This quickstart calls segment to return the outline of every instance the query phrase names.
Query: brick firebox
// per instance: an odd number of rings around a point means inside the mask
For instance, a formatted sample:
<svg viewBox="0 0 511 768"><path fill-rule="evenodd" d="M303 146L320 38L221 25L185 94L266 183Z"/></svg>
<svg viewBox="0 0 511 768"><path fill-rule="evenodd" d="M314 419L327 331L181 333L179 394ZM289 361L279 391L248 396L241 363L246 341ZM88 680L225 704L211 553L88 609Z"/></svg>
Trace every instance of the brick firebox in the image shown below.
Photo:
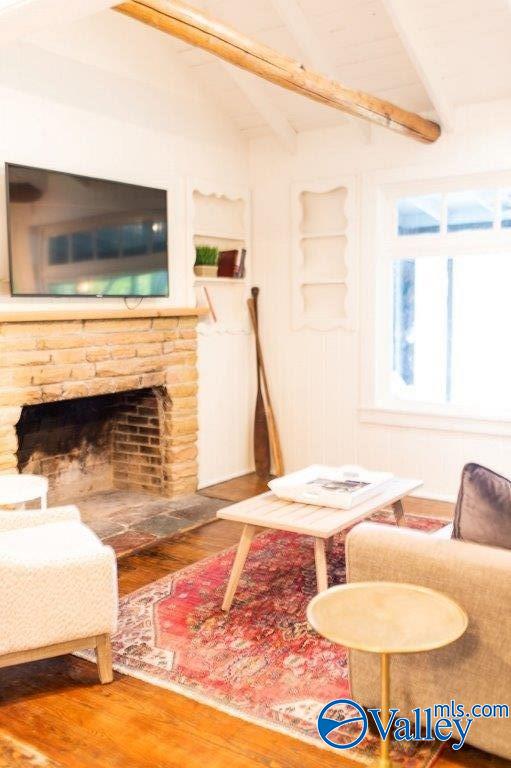
<svg viewBox="0 0 511 768"><path fill-rule="evenodd" d="M144 310L138 313L120 312L100 317L93 313L89 320L84 312L78 317L55 313L48 318L39 315L33 320L25 318L20 322L13 313L8 320L3 312L0 316L0 472L20 471L25 467L19 465L19 424L24 406L123 393L120 401L124 408L122 420L129 426L137 426L138 407L151 423L144 426L158 426L158 435L152 435L158 459L158 492L170 498L196 491L197 484L197 396L196 333L197 313L190 310L151 311ZM124 452L131 452L129 474L135 483L131 470L137 463L137 451L142 456L152 451L143 450L144 440L136 440L143 432L132 428L130 439L121 444ZM117 474L116 484L122 482L122 457L114 462ZM142 402L127 393L141 391ZM149 413L152 406L157 408L158 418ZM153 392L155 407L146 399Z"/></svg>

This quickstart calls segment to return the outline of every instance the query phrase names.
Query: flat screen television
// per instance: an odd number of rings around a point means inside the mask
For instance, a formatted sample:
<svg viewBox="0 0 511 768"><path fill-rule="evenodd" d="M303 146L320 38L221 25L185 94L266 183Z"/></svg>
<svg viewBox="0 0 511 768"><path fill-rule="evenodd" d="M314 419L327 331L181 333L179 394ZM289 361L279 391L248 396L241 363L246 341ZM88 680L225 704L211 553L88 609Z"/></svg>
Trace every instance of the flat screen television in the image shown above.
<svg viewBox="0 0 511 768"><path fill-rule="evenodd" d="M11 291L13 296L56 296L131 297L168 296L167 201L167 191L146 187L7 163L6 168L8 229Z"/></svg>

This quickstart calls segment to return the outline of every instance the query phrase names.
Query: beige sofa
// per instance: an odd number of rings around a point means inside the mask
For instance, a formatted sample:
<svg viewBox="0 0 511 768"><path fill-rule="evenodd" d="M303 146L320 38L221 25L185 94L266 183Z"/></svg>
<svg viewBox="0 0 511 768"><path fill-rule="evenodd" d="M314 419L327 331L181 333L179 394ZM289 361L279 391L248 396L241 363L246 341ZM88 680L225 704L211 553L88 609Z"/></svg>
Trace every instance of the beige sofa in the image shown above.
<svg viewBox="0 0 511 768"><path fill-rule="evenodd" d="M469 615L469 628L462 638L446 648L428 653L396 656L391 661L391 704L406 713L416 707L426 707L449 702L453 699L468 708L476 704L507 704L511 707L511 551L451 540L443 534L431 534L365 522L354 528L347 538L347 580L353 582L380 580L412 583L437 589L456 599ZM350 675L353 698L367 708L379 706L379 660L374 655L352 651L350 655ZM511 719L506 719L474 720L466 741L483 750L511 760Z"/></svg>

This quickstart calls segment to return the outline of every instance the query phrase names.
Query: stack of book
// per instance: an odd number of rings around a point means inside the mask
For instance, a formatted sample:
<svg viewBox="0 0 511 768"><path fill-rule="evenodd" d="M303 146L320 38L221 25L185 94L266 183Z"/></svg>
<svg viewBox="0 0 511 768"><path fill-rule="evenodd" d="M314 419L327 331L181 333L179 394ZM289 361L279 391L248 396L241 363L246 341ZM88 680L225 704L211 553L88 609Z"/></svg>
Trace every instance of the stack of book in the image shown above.
<svg viewBox="0 0 511 768"><path fill-rule="evenodd" d="M221 251L219 252L218 261L218 267L217 276L236 279L243 279L245 276L245 268L246 248Z"/></svg>
<svg viewBox="0 0 511 768"><path fill-rule="evenodd" d="M275 479L268 483L271 490L279 497L287 500L320 506L324 506L343 509L348 509L367 500L380 492L383 485L393 477L392 473L377 471L370 471L362 467L354 465L346 465L338 467L319 465L312 465L304 469Z"/></svg>

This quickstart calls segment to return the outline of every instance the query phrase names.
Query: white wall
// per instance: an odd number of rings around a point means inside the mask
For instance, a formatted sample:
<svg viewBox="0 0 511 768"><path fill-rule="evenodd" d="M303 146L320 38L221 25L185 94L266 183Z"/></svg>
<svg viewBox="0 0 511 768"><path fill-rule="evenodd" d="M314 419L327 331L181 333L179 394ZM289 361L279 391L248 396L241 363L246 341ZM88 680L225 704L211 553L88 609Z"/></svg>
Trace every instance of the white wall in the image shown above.
<svg viewBox="0 0 511 768"><path fill-rule="evenodd" d="M255 280L261 287L261 319L263 338L281 432L287 471L316 461L334 464L358 462L366 466L425 479L423 495L449 497L456 495L462 465L469 460L479 461L511 476L511 437L361 423L359 416L363 380L369 375L365 365L370 326L375 321L372 264L374 210L371 195L366 193L376 178L414 179L511 168L511 103L498 102L459 110L456 133L444 136L434 145L424 145L379 129L373 129L371 142L367 144L351 126L299 134L296 154L286 154L269 138L251 142L251 179L253 202ZM359 220L360 225L358 323L355 331L333 330L325 332L291 329L291 186L294 182L328 180L348 174L356 174L360 191Z"/></svg>
<svg viewBox="0 0 511 768"><path fill-rule="evenodd" d="M201 91L189 71L181 66L168 37L109 10L68 26L54 28L31 41L0 48L0 163L7 161L164 188L169 190L169 233L171 292L170 300L144 300L144 305L167 303L184 306L192 278L186 223L186 178L197 177L213 180L218 186L247 183L247 146L238 133ZM254 370L247 364L251 338L226 336L199 338L199 413L202 429L199 460L201 484L247 470L250 465L250 410L240 391L250 392ZM42 300L13 298L8 295L8 256L3 177L0 182L0 308L14 312L31 308L82 306L125 306L121 300L57 299ZM218 379L218 368L231 371L231 376ZM223 422L217 418L217 403L222 400Z"/></svg>
<svg viewBox="0 0 511 768"><path fill-rule="evenodd" d="M356 126L300 133L296 155L285 154L270 138L256 140L251 144L249 169L247 147L231 123L201 91L191 73L182 66L169 38L109 10L75 23L32 35L30 41L0 47L0 162L4 160L168 188L170 210L171 304L183 305L189 295L191 276L185 185L188 177L212 180L217 186L251 184L253 196L254 281L261 286L261 321L271 383L282 434L287 470L315 461L335 463L352 461L424 478L426 494L455 494L462 463L474 458L510 474L510 439L502 437L362 424L358 412L363 377L362 355L367 339L367 321L373 317L367 234L372 213L365 197L359 211L361 242L358 262L361 281L359 323L356 331L291 331L291 235L290 190L292 182L331 179L337 175L356 174L361 191L380 173L410 178L511 168L511 105L495 103L460 111L458 131L429 147L375 128L371 144L365 144ZM203 485L250 469L253 371L253 338L243 334L218 334L199 338L200 396L200 480ZM22 300L6 296L8 272L6 224L4 213L0 214L0 307L12 310L73 304L92 305L98 300ZM0 179L0 212L5 211L4 186ZM110 299L107 305L124 306Z"/></svg>

